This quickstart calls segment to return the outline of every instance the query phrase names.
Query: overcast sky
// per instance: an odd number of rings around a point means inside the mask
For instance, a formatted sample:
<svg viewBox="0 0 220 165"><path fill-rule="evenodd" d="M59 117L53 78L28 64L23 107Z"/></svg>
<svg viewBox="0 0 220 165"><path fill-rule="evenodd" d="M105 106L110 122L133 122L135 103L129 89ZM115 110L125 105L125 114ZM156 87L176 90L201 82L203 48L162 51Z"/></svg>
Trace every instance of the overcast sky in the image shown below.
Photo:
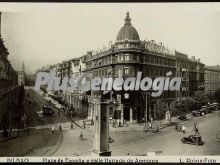
<svg viewBox="0 0 220 165"><path fill-rule="evenodd" d="M16 70L20 70L23 60L28 73L32 72L41 67L48 64L55 64L61 61L81 56L89 50L96 50L104 45L108 45L109 41L115 41L118 32L123 25L126 12L129 10L132 24L138 32L141 40L154 40L157 42L162 42L169 47L180 51L189 55L189 57L194 56L201 59L202 62L208 65L215 65L220 64L220 3L204 3L198 4L190 3L186 4L182 3L166 3L162 4L158 3L129 3L131 4L120 3L112 4L108 3L96 4L97 3L89 4L69 4L71 3L59 4L54 3L48 4L33 4L12 4L2 3L0 6L1 11L3 11L2 18L2 25L1 33L10 54L9 59Z"/></svg>

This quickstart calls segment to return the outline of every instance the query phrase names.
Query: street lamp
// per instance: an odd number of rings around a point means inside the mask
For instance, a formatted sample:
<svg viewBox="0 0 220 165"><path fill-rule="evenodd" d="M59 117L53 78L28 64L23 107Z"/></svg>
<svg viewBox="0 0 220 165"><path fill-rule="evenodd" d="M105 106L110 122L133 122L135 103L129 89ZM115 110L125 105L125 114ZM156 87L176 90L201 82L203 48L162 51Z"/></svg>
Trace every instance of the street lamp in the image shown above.
<svg viewBox="0 0 220 165"><path fill-rule="evenodd" d="M147 122L148 112L147 114L148 106L147 102L148 100L148 95L150 95L150 92L146 92L142 94L145 94L146 107L145 112L145 123L147 127Z"/></svg>
<svg viewBox="0 0 220 165"><path fill-rule="evenodd" d="M125 93L124 96L125 99L128 99L129 98L129 94L127 93Z"/></svg>

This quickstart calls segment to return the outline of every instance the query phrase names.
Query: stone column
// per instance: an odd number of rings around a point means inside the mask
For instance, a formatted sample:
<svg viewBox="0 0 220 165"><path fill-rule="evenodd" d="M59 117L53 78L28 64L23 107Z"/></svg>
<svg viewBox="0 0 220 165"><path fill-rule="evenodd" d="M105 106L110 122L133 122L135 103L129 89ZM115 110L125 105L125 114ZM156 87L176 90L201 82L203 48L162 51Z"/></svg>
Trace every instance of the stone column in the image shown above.
<svg viewBox="0 0 220 165"><path fill-rule="evenodd" d="M152 112L151 105L149 105L149 109L148 114L149 120L150 120L152 116L151 115L151 110Z"/></svg>
<svg viewBox="0 0 220 165"><path fill-rule="evenodd" d="M121 122L123 125L124 117L124 108L123 104L120 105L121 113Z"/></svg>
<svg viewBox="0 0 220 165"><path fill-rule="evenodd" d="M134 122L133 121L133 110L130 106L130 123Z"/></svg>
<svg viewBox="0 0 220 165"><path fill-rule="evenodd" d="M154 104L154 117L153 115L154 119L156 118L157 108L156 104Z"/></svg>
<svg viewBox="0 0 220 165"><path fill-rule="evenodd" d="M95 110L95 122L94 120L95 127L94 142L93 151L93 155L97 156L111 156L111 151L109 151L109 119L108 104L107 102L99 102L101 101L99 98L97 101L96 99Z"/></svg>

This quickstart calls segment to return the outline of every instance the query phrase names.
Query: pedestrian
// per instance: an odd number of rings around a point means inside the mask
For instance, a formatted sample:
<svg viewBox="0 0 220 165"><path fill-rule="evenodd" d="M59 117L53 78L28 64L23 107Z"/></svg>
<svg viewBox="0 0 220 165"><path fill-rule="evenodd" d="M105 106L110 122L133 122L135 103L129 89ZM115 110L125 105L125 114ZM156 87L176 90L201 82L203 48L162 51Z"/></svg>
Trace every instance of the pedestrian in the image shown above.
<svg viewBox="0 0 220 165"><path fill-rule="evenodd" d="M183 134L185 134L186 130L186 128L183 124L182 129Z"/></svg>
<svg viewBox="0 0 220 165"><path fill-rule="evenodd" d="M178 124L175 125L175 130L178 131Z"/></svg>
<svg viewBox="0 0 220 165"><path fill-rule="evenodd" d="M116 122L117 121L113 120L113 124L112 127L116 128Z"/></svg>
<svg viewBox="0 0 220 165"><path fill-rule="evenodd" d="M123 120L123 126L127 125L126 124L126 120Z"/></svg>
<svg viewBox="0 0 220 165"><path fill-rule="evenodd" d="M92 117L91 121L91 125L94 125L94 121Z"/></svg>
<svg viewBox="0 0 220 165"><path fill-rule="evenodd" d="M204 111L203 113L202 111L202 116L205 117Z"/></svg>
<svg viewBox="0 0 220 165"><path fill-rule="evenodd" d="M71 121L71 129L73 129L73 123Z"/></svg>
<svg viewBox="0 0 220 165"><path fill-rule="evenodd" d="M84 120L83 121L83 126L85 130L86 128L86 124Z"/></svg>
<svg viewBox="0 0 220 165"><path fill-rule="evenodd" d="M200 134L199 131L198 126L195 124L194 123L194 128L195 134Z"/></svg>
<svg viewBox="0 0 220 165"><path fill-rule="evenodd" d="M80 139L83 139L83 133L81 131L80 135Z"/></svg>
<svg viewBox="0 0 220 165"><path fill-rule="evenodd" d="M145 129L147 129L147 123L145 123L144 128Z"/></svg>
<svg viewBox="0 0 220 165"><path fill-rule="evenodd" d="M55 129L53 125L52 128L52 134L55 134Z"/></svg>
<svg viewBox="0 0 220 165"><path fill-rule="evenodd" d="M119 127L121 127L121 121L119 121Z"/></svg>
<svg viewBox="0 0 220 165"><path fill-rule="evenodd" d="M62 128L61 123L59 127L60 131L62 131Z"/></svg>
<svg viewBox="0 0 220 165"><path fill-rule="evenodd" d="M198 124L194 123L193 130L195 133L196 135L197 131L197 125Z"/></svg>

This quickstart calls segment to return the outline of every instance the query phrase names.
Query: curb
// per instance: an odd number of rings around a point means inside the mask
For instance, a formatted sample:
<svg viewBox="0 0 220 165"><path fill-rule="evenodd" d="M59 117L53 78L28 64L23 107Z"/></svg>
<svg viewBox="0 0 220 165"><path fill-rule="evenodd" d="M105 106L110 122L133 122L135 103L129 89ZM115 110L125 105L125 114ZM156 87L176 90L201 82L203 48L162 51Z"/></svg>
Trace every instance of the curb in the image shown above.
<svg viewBox="0 0 220 165"><path fill-rule="evenodd" d="M9 140L14 139L20 136L18 135L14 136L13 136L6 138L1 139L0 142L4 142Z"/></svg>

